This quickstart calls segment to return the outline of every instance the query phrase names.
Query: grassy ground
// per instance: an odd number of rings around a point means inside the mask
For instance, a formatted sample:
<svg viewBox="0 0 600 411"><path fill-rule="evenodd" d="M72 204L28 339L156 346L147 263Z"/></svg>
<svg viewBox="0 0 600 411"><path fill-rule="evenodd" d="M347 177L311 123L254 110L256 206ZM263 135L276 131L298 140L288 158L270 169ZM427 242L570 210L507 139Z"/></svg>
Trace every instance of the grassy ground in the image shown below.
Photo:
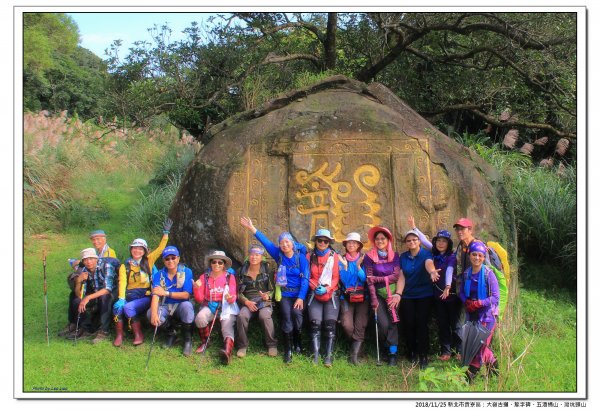
<svg viewBox="0 0 600 411"><path fill-rule="evenodd" d="M74 344L55 335L67 322L66 312L69 290L65 280L68 273L67 259L78 256L79 250L90 246L87 234L91 228L101 227L109 233L109 244L123 257L132 238L144 236L152 247L156 245L161 233L151 234L155 229L132 232L129 216L153 175L149 167L113 167L109 169L90 169L83 173L71 173L70 183L79 208L72 208L67 229L39 234L26 234L24 238L23 291L23 392L46 392L55 387L62 392L118 393L127 392L382 392L406 393L489 392L572 392L576 390L576 321L575 296L541 281L547 271L554 268L528 261L521 270L525 284L519 291L511 311L494 338L493 349L499 358L501 370L499 378L478 378L471 387L463 381L464 370L455 363L440 363L432 351L431 367L422 372L402 359L398 367L376 367L374 329L368 328L368 358L357 368L346 362L348 343L342 339L337 345L333 369L313 365L307 356L296 356L290 365L283 364L281 357L267 358L256 325L251 336L251 345L247 358L234 360L228 368L218 364L218 351L221 347L220 337L216 334L206 356L182 357L180 345L168 350L155 346L148 372L145 365L151 338L150 330L146 331L146 343L135 348L131 344L131 333L121 348L113 347L110 339L92 347L87 339ZM46 345L42 265L42 250L47 251L48 300L50 345ZM93 225L85 218L90 210L98 210ZM155 160L159 158L160 146L150 150ZM194 333L194 349L199 340Z"/></svg>

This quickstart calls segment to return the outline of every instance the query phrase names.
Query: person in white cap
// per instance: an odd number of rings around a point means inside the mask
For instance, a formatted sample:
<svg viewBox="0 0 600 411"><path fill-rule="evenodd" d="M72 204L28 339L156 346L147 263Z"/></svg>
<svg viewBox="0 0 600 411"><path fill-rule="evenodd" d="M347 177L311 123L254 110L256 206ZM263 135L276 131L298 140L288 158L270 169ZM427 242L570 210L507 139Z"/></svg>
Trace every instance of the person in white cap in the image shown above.
<svg viewBox="0 0 600 411"><path fill-rule="evenodd" d="M358 365L358 355L365 338L365 330L368 322L369 312L369 306L367 289L366 284L366 273L361 267L364 256L361 252L363 245L359 233L355 232L350 232L342 243L345 249L345 253L340 260L340 287L342 291L341 300L341 321L342 329L345 335L352 343L350 351L350 364Z"/></svg>
<svg viewBox="0 0 600 411"><path fill-rule="evenodd" d="M308 311L310 323L311 341L311 352L314 364L319 364L319 353L322 327L325 333L325 349L324 364L327 368L332 366L336 326L339 315L340 306L338 285L340 276L339 269L340 257L331 246L335 241L328 229L318 229L312 240L315 246L308 256L310 273L309 282Z"/></svg>
<svg viewBox="0 0 600 411"><path fill-rule="evenodd" d="M129 247L131 257L126 260L119 268L119 280L118 299L113 306L113 312L115 319L116 337L112 344L116 347L121 346L124 338L124 320L123 315L128 319L130 327L134 334L133 346L141 345L144 341L140 317L146 314L151 305L151 278L154 265L167 245L169 237L169 233L173 223L168 217L163 224L163 235L157 248L150 253L146 241L140 238L133 240Z"/></svg>
<svg viewBox="0 0 600 411"><path fill-rule="evenodd" d="M88 248L81 251L81 257L84 267L75 282L75 293L77 297L74 301L74 307L77 311L72 314L80 319L80 328L69 335L69 339L79 338L96 333L92 343L95 344L108 337L110 324L110 310L112 299L113 282L115 273L112 265L99 259L94 248Z"/></svg>

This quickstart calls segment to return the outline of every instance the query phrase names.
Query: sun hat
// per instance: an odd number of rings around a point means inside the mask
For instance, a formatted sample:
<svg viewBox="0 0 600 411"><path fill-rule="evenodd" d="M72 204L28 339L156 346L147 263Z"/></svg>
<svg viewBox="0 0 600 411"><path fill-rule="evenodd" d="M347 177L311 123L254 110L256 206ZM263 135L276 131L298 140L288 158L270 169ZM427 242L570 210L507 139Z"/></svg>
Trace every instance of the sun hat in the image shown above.
<svg viewBox="0 0 600 411"><path fill-rule="evenodd" d="M204 260L205 267L209 267L210 265L210 261L213 259L220 259L225 261L225 269L231 268L232 264L232 260L228 257L226 255L224 251L216 250L212 250L205 258L205 262Z"/></svg>
<svg viewBox="0 0 600 411"><path fill-rule="evenodd" d="M91 240L93 237L100 236L105 236L106 238L106 234L104 230L93 230L95 231L91 231L89 237Z"/></svg>
<svg viewBox="0 0 600 411"><path fill-rule="evenodd" d="M453 247L453 242L451 238L451 233L446 230L440 230L432 239L432 244L435 248L436 241L440 238L444 238L447 239L448 243L448 248L450 251Z"/></svg>
<svg viewBox="0 0 600 411"><path fill-rule="evenodd" d="M136 238L138 239L134 239L132 243L128 246L131 248L132 247L141 247L145 249L146 253L148 253L148 247L147 243L144 239L140 238Z"/></svg>
<svg viewBox="0 0 600 411"><path fill-rule="evenodd" d="M469 246L469 253L475 252L479 252L485 255L487 253L487 249L484 243L480 241L473 241Z"/></svg>
<svg viewBox="0 0 600 411"><path fill-rule="evenodd" d="M470 219L463 217L459 219L453 226L455 228L458 226L469 228L471 228L473 227L473 223Z"/></svg>
<svg viewBox="0 0 600 411"><path fill-rule="evenodd" d="M85 259L86 258L94 258L98 259L99 258L94 248L86 248L81 251L81 260Z"/></svg>
<svg viewBox="0 0 600 411"><path fill-rule="evenodd" d="M248 253L251 254L258 254L262 255L265 253L265 249L261 246L257 244L252 244L249 248Z"/></svg>
<svg viewBox="0 0 600 411"><path fill-rule="evenodd" d="M179 257L180 256L179 251L175 246L168 246L163 250L162 255L163 260L166 256L172 255Z"/></svg>
<svg viewBox="0 0 600 411"><path fill-rule="evenodd" d="M335 243L333 242L335 241L330 232L328 229L327 229L322 228L317 230L316 234L312 237L311 241L315 242L317 238L322 237L328 238L329 239L331 244Z"/></svg>
<svg viewBox="0 0 600 411"><path fill-rule="evenodd" d="M349 241L355 241L359 243L360 244L359 249L359 250L362 249L363 245L364 245L362 241L361 242L360 234L356 232L349 232L345 240L342 241L343 246L346 247L346 243Z"/></svg>
<svg viewBox="0 0 600 411"><path fill-rule="evenodd" d="M420 239L419 234L414 230L410 230L406 232L403 237L403 242L405 242L407 237L410 235L413 235Z"/></svg>
<svg viewBox="0 0 600 411"><path fill-rule="evenodd" d="M370 242L374 245L374 240L375 236L378 232L382 232L387 237L389 241L393 243L393 236L391 232L388 228L381 226L375 226L370 229L368 233L368 237Z"/></svg>

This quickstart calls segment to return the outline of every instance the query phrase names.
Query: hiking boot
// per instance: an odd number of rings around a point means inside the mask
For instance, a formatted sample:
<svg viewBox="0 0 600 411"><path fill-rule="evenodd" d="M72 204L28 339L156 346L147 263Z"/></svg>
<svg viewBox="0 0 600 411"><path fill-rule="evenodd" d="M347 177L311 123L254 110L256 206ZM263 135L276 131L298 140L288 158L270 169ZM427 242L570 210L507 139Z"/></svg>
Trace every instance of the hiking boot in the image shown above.
<svg viewBox="0 0 600 411"><path fill-rule="evenodd" d="M64 327L61 331L59 331L57 335L62 337L66 337L69 334L74 332L76 328L76 324L69 323L69 324Z"/></svg>
<svg viewBox="0 0 600 411"><path fill-rule="evenodd" d="M231 356L234 344L234 340L230 337L226 337L224 343L224 347L220 352L221 360L224 365L229 365L231 362Z"/></svg>
<svg viewBox="0 0 600 411"><path fill-rule="evenodd" d="M474 380L476 376L479 371L479 368L475 367L476 366L469 365L468 369L465 374L466 379L469 384L473 384Z"/></svg>
<svg viewBox="0 0 600 411"><path fill-rule="evenodd" d="M246 356L247 352L247 348L239 348L236 354L238 358L244 358Z"/></svg>
<svg viewBox="0 0 600 411"><path fill-rule="evenodd" d="M191 355L192 347L192 341L191 328L192 324L191 323L189 324L183 324L182 326L183 340L184 340L183 345L183 355L187 357Z"/></svg>
<svg viewBox="0 0 600 411"><path fill-rule="evenodd" d="M429 363L428 357L426 356L419 356L419 366L421 370L422 370L428 367Z"/></svg>
<svg viewBox="0 0 600 411"><path fill-rule="evenodd" d="M291 363L292 359L293 341L293 337L291 332L289 333L284 333L284 354L283 359L284 363L288 364Z"/></svg>
<svg viewBox="0 0 600 411"><path fill-rule="evenodd" d="M131 328L134 334L134 338L133 343L134 346L141 345L144 341L144 337L141 326L141 322L132 320L131 323Z"/></svg>
<svg viewBox="0 0 600 411"><path fill-rule="evenodd" d="M451 357L451 355L447 353L445 353L440 356L437 358L441 361L449 361Z"/></svg>
<svg viewBox="0 0 600 411"><path fill-rule="evenodd" d="M98 330L91 342L91 344L96 344L106 339L110 335L108 331Z"/></svg>
<svg viewBox="0 0 600 411"><path fill-rule="evenodd" d="M117 322L116 321L115 326L116 335L112 346L119 347L122 345L124 337L124 322L121 320Z"/></svg>
<svg viewBox="0 0 600 411"><path fill-rule="evenodd" d="M359 365L358 357L360 349L361 349L362 342L358 341L353 341L351 346L350 353L350 357L349 362L354 365Z"/></svg>
<svg viewBox="0 0 600 411"><path fill-rule="evenodd" d="M269 357L276 357L278 355L278 351L276 347L269 347L267 353Z"/></svg>
<svg viewBox="0 0 600 411"><path fill-rule="evenodd" d="M197 353L202 353L206 350L207 346L206 342L207 343L209 335L209 327L203 327L198 329L200 340L200 344L196 350L194 351Z"/></svg>
<svg viewBox="0 0 600 411"><path fill-rule="evenodd" d="M397 366L397 354L392 354L390 353L388 357L388 365L391 366Z"/></svg>
<svg viewBox="0 0 600 411"><path fill-rule="evenodd" d="M76 331L78 332L77 333L74 331L66 336L67 339L72 340L85 338L89 337L93 335L94 334L84 329L80 329Z"/></svg>
<svg viewBox="0 0 600 411"><path fill-rule="evenodd" d="M293 334L293 349L294 353L299 354L301 354L302 350L302 336L301 331L294 331Z"/></svg>

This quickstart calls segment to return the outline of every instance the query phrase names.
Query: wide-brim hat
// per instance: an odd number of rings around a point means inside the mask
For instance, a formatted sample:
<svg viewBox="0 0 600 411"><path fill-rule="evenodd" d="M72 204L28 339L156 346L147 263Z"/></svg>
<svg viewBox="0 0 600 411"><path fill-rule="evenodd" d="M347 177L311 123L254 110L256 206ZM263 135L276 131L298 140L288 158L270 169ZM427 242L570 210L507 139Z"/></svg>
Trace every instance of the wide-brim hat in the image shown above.
<svg viewBox="0 0 600 411"><path fill-rule="evenodd" d="M210 252L210 254L206 256L204 261L205 267L209 267L210 265L210 261L213 259L220 259L225 261L225 270L231 267L232 265L232 260L228 257L226 255L224 251L216 250Z"/></svg>
<svg viewBox="0 0 600 411"><path fill-rule="evenodd" d="M471 228L473 227L473 223L470 219L463 217L464 218L460 218L453 226L455 228L458 226L464 227Z"/></svg>
<svg viewBox="0 0 600 411"><path fill-rule="evenodd" d="M328 229L318 229L316 233L312 238L311 241L315 242L317 238L322 237L328 238L329 239L331 244L333 244L335 241L330 232Z"/></svg>
<svg viewBox="0 0 600 411"><path fill-rule="evenodd" d="M447 240L448 242L448 248L451 249L453 248L453 243L450 232L446 230L440 230L432 239L432 244L435 245L438 239L443 238Z"/></svg>
<svg viewBox="0 0 600 411"><path fill-rule="evenodd" d="M389 241L393 243L394 239L394 238L391 232L388 228L381 226L376 226L371 228L368 232L368 237L371 244L374 244L374 238L377 232L383 232L386 237L388 237Z"/></svg>
<svg viewBox="0 0 600 411"><path fill-rule="evenodd" d="M363 243L361 240L360 234L356 232L349 232L347 236L342 242L343 246L346 247L346 243L349 241L355 241L359 243L360 245L361 246L358 248L362 248L364 244Z"/></svg>
<svg viewBox="0 0 600 411"><path fill-rule="evenodd" d="M81 251L81 260L83 260L86 258L94 258L98 259L99 258L94 248L86 248Z"/></svg>

